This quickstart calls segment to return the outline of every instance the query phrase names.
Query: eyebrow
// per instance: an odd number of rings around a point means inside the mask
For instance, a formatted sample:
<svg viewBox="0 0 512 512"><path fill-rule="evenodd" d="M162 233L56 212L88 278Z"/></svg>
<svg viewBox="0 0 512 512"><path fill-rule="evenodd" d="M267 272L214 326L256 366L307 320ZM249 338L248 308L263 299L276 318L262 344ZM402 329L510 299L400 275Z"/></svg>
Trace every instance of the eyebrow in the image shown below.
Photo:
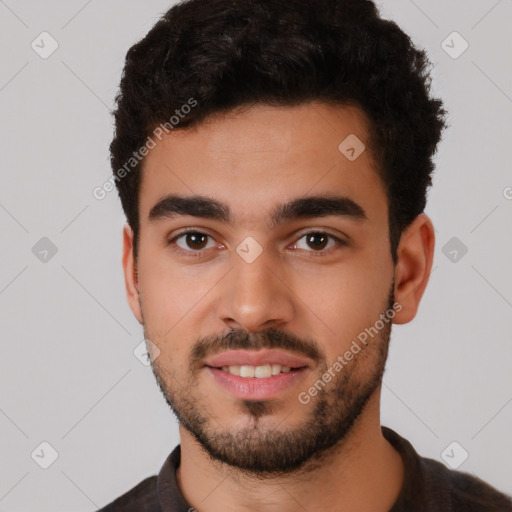
<svg viewBox="0 0 512 512"><path fill-rule="evenodd" d="M344 196L323 195L321 196L307 196L294 199L288 202L277 205L270 216L269 228L271 229L285 222L302 218L309 218L331 216L349 217L355 220L367 220L366 212L361 206L351 199ZM186 196L171 194L158 201L151 209L148 217L151 223L164 219L170 219L179 216L191 216L215 220L229 224L234 221L229 206L212 198L200 195Z"/></svg>

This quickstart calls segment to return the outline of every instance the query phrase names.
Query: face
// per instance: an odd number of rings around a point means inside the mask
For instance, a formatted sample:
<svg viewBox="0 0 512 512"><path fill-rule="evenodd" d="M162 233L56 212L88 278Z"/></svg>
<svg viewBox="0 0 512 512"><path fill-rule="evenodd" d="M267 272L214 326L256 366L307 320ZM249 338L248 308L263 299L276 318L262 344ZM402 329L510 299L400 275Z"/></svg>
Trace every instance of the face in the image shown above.
<svg viewBox="0 0 512 512"><path fill-rule="evenodd" d="M210 455L243 471L263 473L286 473L317 462L329 448L348 435L368 400L378 392L387 354L393 307L394 268L390 251L387 195L367 148L354 160L351 151L341 153L339 145L352 133L367 145L367 130L362 112L354 107L310 103L295 107L255 106L213 118L199 127L171 132L150 151L144 163L139 201L140 211L139 253L136 268L131 255L131 231L125 228L125 268L130 306L144 327L145 336L160 350L151 365L161 390L183 426Z"/></svg>

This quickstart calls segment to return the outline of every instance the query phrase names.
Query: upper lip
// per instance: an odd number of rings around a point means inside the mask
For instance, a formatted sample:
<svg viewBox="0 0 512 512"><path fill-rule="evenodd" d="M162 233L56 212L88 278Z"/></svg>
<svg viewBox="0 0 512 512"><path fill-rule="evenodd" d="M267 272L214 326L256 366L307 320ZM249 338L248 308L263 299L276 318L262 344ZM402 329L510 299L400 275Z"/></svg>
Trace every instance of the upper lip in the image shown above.
<svg viewBox="0 0 512 512"><path fill-rule="evenodd" d="M292 353L277 349L263 349L258 351L240 350L230 350L214 355L206 360L205 365L210 367L217 368L228 366L260 366L268 364L279 364L283 366L287 366L293 368L298 368L311 366L311 361L307 358L296 355Z"/></svg>

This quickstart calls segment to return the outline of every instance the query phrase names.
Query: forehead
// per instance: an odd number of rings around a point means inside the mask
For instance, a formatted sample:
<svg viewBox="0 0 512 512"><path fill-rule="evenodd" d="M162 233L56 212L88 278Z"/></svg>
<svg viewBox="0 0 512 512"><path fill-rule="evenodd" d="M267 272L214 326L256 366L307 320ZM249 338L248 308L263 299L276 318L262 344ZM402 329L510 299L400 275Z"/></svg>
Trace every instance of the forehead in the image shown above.
<svg viewBox="0 0 512 512"><path fill-rule="evenodd" d="M175 130L164 136L146 156L143 167L139 202L141 221L146 220L153 205L168 194L209 196L230 205L235 216L256 222L259 215L278 203L298 197L338 194L366 205L365 210L382 215L387 209L387 199L384 186L378 174L370 152L366 120L361 110L353 106L334 106L321 103L309 103L292 107L279 107L264 105L251 106L214 116L196 127Z"/></svg>

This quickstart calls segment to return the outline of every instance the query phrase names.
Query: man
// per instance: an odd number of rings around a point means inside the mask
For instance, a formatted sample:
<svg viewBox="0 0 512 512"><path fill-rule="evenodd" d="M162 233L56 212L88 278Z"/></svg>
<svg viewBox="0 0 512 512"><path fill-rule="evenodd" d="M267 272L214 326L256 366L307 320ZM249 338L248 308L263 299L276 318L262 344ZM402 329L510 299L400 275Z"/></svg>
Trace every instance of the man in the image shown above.
<svg viewBox="0 0 512 512"><path fill-rule="evenodd" d="M129 305L143 327L156 381L180 423L180 445L172 451L158 475L150 477L101 510L130 512L305 511L387 512L512 511L511 499L472 475L450 471L437 461L420 457L406 440L380 424L380 394L392 323L403 324L414 319L432 267L435 229L423 211L433 168L432 158L446 122L441 101L430 97L427 56L393 23L380 18L373 2L365 0L188 0L171 8L147 35L128 52L115 114L116 129L111 148L114 177L128 222L124 230L123 264Z"/></svg>

